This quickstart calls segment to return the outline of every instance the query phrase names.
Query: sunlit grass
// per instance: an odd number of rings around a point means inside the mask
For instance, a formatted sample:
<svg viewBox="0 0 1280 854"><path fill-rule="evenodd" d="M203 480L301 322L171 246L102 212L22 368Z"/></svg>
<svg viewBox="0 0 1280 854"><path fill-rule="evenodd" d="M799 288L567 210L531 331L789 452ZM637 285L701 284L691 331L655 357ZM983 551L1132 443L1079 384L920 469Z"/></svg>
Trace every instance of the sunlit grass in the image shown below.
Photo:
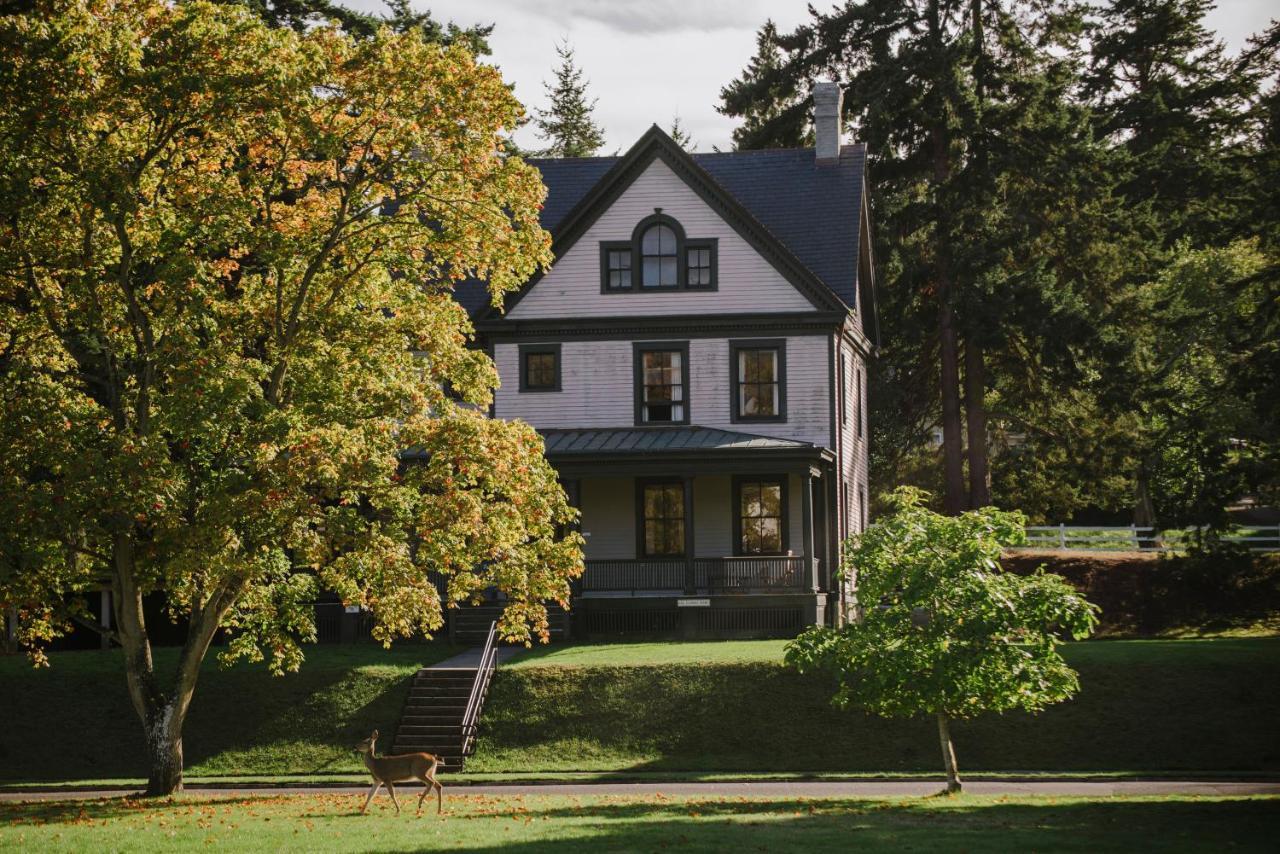
<svg viewBox="0 0 1280 854"><path fill-rule="evenodd" d="M1276 798L1068 798L988 797L868 799L699 798L655 796L488 796L447 793L445 814L437 816L432 807L415 814L416 790L400 789L402 813L398 816L384 793L365 816L358 812L364 796L353 794L218 798L185 797L157 803L118 799L76 803L0 804L0 850L97 850L126 847L131 851L233 850L238 851L321 850L331 851L484 850L541 851L551 844L568 851L648 851L672 847L683 851L768 850L967 850L1000 851L1204 850L1271 851L1280 804Z"/></svg>

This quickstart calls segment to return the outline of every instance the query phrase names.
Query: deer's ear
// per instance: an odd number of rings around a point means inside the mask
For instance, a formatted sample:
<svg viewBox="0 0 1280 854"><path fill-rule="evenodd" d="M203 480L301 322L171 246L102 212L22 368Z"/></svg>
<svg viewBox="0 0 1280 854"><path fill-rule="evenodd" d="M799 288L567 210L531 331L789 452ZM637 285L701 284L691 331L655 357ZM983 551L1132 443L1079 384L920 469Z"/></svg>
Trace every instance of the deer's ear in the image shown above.
<svg viewBox="0 0 1280 854"><path fill-rule="evenodd" d="M379 736L379 732L375 729L372 734L371 738L375 739Z"/></svg>

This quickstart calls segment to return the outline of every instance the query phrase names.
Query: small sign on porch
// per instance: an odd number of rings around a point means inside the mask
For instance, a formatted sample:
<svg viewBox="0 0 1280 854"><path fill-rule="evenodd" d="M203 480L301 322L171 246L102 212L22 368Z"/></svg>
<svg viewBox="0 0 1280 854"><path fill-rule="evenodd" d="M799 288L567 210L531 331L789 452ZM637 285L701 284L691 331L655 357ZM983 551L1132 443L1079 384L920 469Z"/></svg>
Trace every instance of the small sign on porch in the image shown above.
<svg viewBox="0 0 1280 854"><path fill-rule="evenodd" d="M677 607L710 607L711 602L709 598L681 598L677 600Z"/></svg>
<svg viewBox="0 0 1280 854"><path fill-rule="evenodd" d="M352 614L357 614L361 613L361 606L357 605L347 605L344 609L345 613Z"/></svg>

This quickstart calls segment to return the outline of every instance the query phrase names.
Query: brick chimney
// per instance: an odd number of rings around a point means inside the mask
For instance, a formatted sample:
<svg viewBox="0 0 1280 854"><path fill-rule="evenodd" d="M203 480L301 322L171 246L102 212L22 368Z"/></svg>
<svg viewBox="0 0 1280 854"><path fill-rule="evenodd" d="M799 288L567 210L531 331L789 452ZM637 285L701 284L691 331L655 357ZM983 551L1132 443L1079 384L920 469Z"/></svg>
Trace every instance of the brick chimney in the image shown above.
<svg viewBox="0 0 1280 854"><path fill-rule="evenodd" d="M843 91L835 81L816 81L814 88L814 116L816 161L819 165L835 163L839 158L841 143L841 121Z"/></svg>

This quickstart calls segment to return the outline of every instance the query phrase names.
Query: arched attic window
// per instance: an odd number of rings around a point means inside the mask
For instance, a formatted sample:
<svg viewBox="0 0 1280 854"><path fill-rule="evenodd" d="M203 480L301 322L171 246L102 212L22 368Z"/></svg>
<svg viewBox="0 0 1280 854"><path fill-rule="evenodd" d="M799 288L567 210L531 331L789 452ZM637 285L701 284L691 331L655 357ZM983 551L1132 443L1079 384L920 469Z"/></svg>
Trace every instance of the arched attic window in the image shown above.
<svg viewBox="0 0 1280 854"><path fill-rule="evenodd" d="M602 292L638 292L658 290L716 290L716 239L688 239L679 222L655 208L655 213L637 223L629 241L607 241L601 243Z"/></svg>
<svg viewBox="0 0 1280 854"><path fill-rule="evenodd" d="M679 243L676 230L679 226L672 220L659 218L644 227L640 233L641 273L641 286L646 288L657 287L678 287L680 283L678 256Z"/></svg>

